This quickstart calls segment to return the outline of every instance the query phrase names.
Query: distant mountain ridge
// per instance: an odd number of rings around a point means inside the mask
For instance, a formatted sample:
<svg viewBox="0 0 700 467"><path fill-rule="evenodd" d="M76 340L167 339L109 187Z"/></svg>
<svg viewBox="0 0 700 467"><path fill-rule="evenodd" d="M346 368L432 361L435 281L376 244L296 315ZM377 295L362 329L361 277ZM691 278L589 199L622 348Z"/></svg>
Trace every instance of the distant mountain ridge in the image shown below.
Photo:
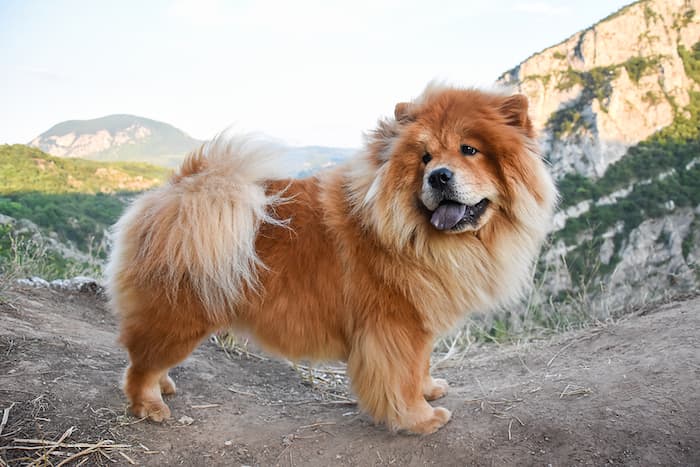
<svg viewBox="0 0 700 467"><path fill-rule="evenodd" d="M123 114L116 114L89 120L71 120L58 123L31 141L28 145L36 147L49 154L59 157L70 157L100 160L148 162L163 166L174 166L188 152L200 145L202 141L193 138L183 131L167 123L133 115Z"/></svg>
<svg viewBox="0 0 700 467"><path fill-rule="evenodd" d="M58 123L31 141L29 145L38 148L52 156L61 157L82 158L107 161L124 161L145 162L165 167L176 167L187 153L205 142L193 138L183 131L167 123L132 115L117 114L90 120L71 120ZM279 146L286 158L285 170L289 176L306 176L322 168L336 164L354 154L356 149L319 146L287 147Z"/></svg>

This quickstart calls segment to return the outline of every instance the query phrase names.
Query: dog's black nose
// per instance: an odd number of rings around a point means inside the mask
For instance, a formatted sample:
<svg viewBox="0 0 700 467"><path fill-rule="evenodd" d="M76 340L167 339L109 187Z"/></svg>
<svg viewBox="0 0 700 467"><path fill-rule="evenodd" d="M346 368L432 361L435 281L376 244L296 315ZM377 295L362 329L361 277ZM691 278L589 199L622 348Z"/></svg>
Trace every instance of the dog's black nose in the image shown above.
<svg viewBox="0 0 700 467"><path fill-rule="evenodd" d="M431 172L428 179L430 186L436 189L441 189L445 188L453 176L453 172L448 169L443 167L444 168L439 168Z"/></svg>

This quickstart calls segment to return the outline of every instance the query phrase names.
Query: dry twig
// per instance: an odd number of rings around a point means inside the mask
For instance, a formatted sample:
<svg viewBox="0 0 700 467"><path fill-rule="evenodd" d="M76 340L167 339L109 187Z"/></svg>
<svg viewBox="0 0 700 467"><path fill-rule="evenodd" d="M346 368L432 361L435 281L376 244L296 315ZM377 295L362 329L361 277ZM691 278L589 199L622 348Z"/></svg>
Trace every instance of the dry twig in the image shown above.
<svg viewBox="0 0 700 467"><path fill-rule="evenodd" d="M587 395L592 393L592 389L584 387L577 387L570 384L567 384L560 394L560 399L566 396Z"/></svg>
<svg viewBox="0 0 700 467"><path fill-rule="evenodd" d="M194 409L206 409L220 407L221 405L222 404L214 403L212 404L192 405L191 408Z"/></svg>
<svg viewBox="0 0 700 467"><path fill-rule="evenodd" d="M2 434L3 430L7 423L9 418L9 414L12 408L14 407L15 403L13 402L8 408L4 409L2 419L0 422L0 435Z"/></svg>

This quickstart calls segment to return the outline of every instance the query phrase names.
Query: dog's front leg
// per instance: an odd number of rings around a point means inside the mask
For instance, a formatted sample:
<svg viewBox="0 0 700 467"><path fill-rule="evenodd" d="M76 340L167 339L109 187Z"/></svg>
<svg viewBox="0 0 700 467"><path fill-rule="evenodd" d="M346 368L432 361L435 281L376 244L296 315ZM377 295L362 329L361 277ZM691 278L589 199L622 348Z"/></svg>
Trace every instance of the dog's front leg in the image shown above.
<svg viewBox="0 0 700 467"><path fill-rule="evenodd" d="M429 379L429 358L431 350L432 338L417 326L413 327L404 322L400 323L393 322L377 328L363 330L358 332L352 346L348 363L348 371L353 388L358 397L361 407L377 420L385 422L393 429L400 429L422 434L433 433L449 421L451 414L447 409L440 407L434 408L426 402L425 388L426 374Z"/></svg>

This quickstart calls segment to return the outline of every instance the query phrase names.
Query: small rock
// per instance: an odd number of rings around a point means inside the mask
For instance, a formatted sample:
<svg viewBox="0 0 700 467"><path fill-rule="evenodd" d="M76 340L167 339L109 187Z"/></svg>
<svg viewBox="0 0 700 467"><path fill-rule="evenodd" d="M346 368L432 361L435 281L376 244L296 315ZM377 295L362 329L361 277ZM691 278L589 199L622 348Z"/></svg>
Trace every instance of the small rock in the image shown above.
<svg viewBox="0 0 700 467"><path fill-rule="evenodd" d="M191 425L194 421L194 419L188 416L183 416L177 421L183 425Z"/></svg>
<svg viewBox="0 0 700 467"><path fill-rule="evenodd" d="M37 287L44 287L48 288L51 284L49 282L37 276L29 278L23 279L17 279L17 283L28 286Z"/></svg>

